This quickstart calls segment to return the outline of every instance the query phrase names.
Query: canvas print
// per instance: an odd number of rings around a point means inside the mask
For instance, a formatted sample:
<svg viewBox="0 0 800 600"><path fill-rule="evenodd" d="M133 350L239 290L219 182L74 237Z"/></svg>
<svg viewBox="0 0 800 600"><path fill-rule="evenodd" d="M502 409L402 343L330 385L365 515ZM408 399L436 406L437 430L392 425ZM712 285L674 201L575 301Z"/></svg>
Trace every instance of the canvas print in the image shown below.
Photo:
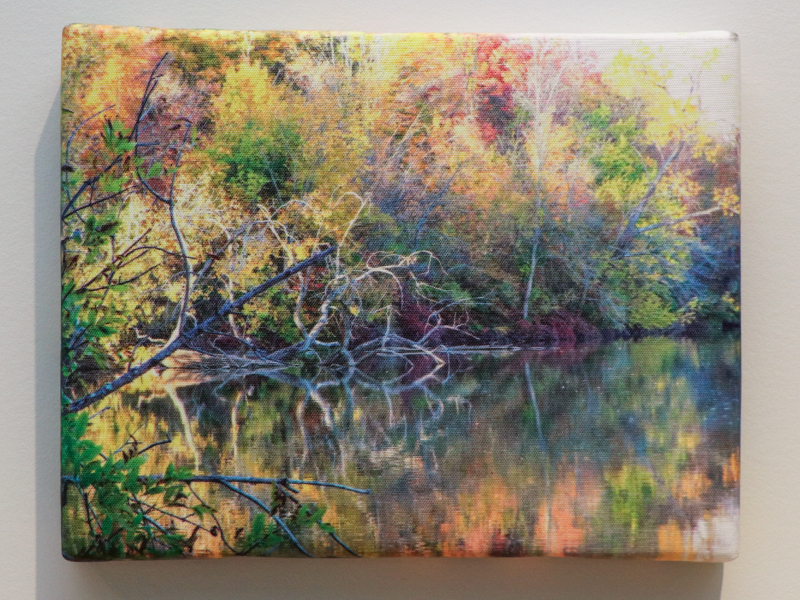
<svg viewBox="0 0 800 600"><path fill-rule="evenodd" d="M61 186L62 331L61 460L62 552L70 560L236 556L588 556L723 561L737 556L739 510L740 332L738 51L736 35L716 32L657 36L584 36L195 31L72 25L63 36Z"/></svg>

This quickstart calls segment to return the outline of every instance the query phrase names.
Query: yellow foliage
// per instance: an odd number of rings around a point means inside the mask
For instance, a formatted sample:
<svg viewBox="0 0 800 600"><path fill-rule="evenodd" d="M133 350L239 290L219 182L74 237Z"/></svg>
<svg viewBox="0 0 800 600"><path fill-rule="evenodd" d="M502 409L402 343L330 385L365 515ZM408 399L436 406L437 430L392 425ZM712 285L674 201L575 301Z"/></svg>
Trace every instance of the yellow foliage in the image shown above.
<svg viewBox="0 0 800 600"><path fill-rule="evenodd" d="M712 483L705 474L698 470L693 470L685 473L681 478L679 483L674 491L675 496L681 499L690 500L700 500L710 487Z"/></svg>
<svg viewBox="0 0 800 600"><path fill-rule="evenodd" d="M684 535L677 523L674 519L670 519L667 523L658 527L657 537L658 539L658 549L659 559L666 560L672 560L679 559L685 555L685 548Z"/></svg>
<svg viewBox="0 0 800 600"><path fill-rule="evenodd" d="M723 483L730 486L734 485L738 485L740 478L740 458L738 450L732 453L727 463L723 463Z"/></svg>
<svg viewBox="0 0 800 600"><path fill-rule="evenodd" d="M274 84L274 78L264 66L245 60L228 68L224 76L224 83L221 93L214 100L218 122L226 128L237 128L250 121L265 125L289 118L300 120L304 117L303 105L299 94L284 86Z"/></svg>
<svg viewBox="0 0 800 600"><path fill-rule="evenodd" d="M638 98L642 100L639 117L644 124L644 133L651 142L663 148L673 141L686 141L697 138L701 112L696 94L681 98L671 93L670 88L674 76L667 60L642 44L637 53L619 52L603 75L603 81L623 96L629 99Z"/></svg>
<svg viewBox="0 0 800 600"><path fill-rule="evenodd" d="M740 196L731 188L726 188L722 189L714 189L714 202L721 207L726 215L739 215L741 210L740 203Z"/></svg>

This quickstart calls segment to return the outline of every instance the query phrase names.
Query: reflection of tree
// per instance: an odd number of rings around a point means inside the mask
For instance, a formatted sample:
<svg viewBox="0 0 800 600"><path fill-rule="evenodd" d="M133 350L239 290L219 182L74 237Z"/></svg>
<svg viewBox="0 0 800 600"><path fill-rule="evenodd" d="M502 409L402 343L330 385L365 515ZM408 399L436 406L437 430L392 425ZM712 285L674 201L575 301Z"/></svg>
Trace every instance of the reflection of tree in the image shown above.
<svg viewBox="0 0 800 600"><path fill-rule="evenodd" d="M715 378L726 378L719 353L709 353L700 365L691 359L692 346L668 340L646 340L640 343L597 348L578 357L571 353L516 353L472 358L436 368L427 356L388 357L343 371L321 369L310 375L268 370L181 388L178 398L189 407L215 395L214 407L226 416L215 421L226 433L194 428L195 444L202 456L204 446L226 440L218 450L266 476L306 477L374 490L369 502L352 504L337 497L326 498L343 517L343 537L370 538L363 552L484 554L579 553L595 547L621 552L686 554L673 545L715 516L737 487L736 462L716 420L704 426L711 409L698 410L695 397L708 386L724 390Z"/></svg>
<svg viewBox="0 0 800 600"><path fill-rule="evenodd" d="M194 441L194 435L192 431L192 427L185 407L183 403L178 396L177 389L172 384L166 384L164 388L180 418L184 442L188 446L190 451L193 456L195 469L199 469L201 461L200 453Z"/></svg>

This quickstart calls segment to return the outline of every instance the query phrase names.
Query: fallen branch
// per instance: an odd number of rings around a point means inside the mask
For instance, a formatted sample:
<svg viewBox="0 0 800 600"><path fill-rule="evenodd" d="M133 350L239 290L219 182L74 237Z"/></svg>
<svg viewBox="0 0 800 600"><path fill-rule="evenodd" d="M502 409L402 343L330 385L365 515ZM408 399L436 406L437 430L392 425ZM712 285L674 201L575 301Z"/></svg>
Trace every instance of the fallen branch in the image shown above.
<svg viewBox="0 0 800 600"><path fill-rule="evenodd" d="M304 480L284 478L268 478L241 476L203 475L195 475L188 478L176 480L186 483L241 483L255 485L307 485L319 487L327 487L339 489L360 494L370 494L370 490L357 488L341 484L331 482L311 480ZM142 481L163 479L163 475L144 475L139 478Z"/></svg>
<svg viewBox="0 0 800 600"><path fill-rule="evenodd" d="M235 301L229 301L224 305L213 315L195 327L180 334L151 358L125 372L113 381L106 384L100 388L70 403L62 409L62 415L76 412L91 406L107 396L133 381L159 364L163 360L198 336L204 333L219 320L225 317L230 313L240 309L253 299L281 282L323 260L337 249L334 245L316 254L253 288Z"/></svg>

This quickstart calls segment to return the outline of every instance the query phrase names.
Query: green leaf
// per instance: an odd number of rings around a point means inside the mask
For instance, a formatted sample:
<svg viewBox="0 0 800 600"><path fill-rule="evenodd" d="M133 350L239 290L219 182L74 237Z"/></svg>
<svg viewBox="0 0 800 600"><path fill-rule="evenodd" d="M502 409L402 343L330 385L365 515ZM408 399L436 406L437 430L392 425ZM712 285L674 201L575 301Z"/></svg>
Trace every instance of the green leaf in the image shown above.
<svg viewBox="0 0 800 600"><path fill-rule="evenodd" d="M325 506L321 506L315 510L313 505L308 508L302 508L299 512L296 522L300 525L306 527L312 525L321 519L327 510Z"/></svg>
<svg viewBox="0 0 800 600"><path fill-rule="evenodd" d="M319 528L323 531L327 533L335 533L335 530L333 526L329 523L328 523L320 521L318 523Z"/></svg>
<svg viewBox="0 0 800 600"><path fill-rule="evenodd" d="M107 516L102 522L101 527L101 533L104 538L108 538L110 536L113 526L113 521L111 517Z"/></svg>
<svg viewBox="0 0 800 600"><path fill-rule="evenodd" d="M73 434L75 438L79 438L83 437L86 431L88 424L89 415L86 413L82 413L76 418L74 427Z"/></svg>
<svg viewBox="0 0 800 600"><path fill-rule="evenodd" d="M178 484L168 485L163 495L164 502L168 504L174 503L179 495L183 489L183 483L176 483Z"/></svg>
<svg viewBox="0 0 800 600"><path fill-rule="evenodd" d="M136 145L134 141L124 140L119 140L117 144L117 151L120 153L128 152L134 149Z"/></svg>
<svg viewBox="0 0 800 600"><path fill-rule="evenodd" d="M264 513L258 513L252 523L251 528L246 537L246 545L252 545L261 539L264 535L265 531L266 521Z"/></svg>
<svg viewBox="0 0 800 600"><path fill-rule="evenodd" d="M98 456L101 452L101 447L98 445L93 443L86 448L80 453L79 461L83 463L87 463L91 461Z"/></svg>
<svg viewBox="0 0 800 600"><path fill-rule="evenodd" d="M199 504L191 507L191 508L196 515L202 519L205 515L210 514L214 512L213 508L200 504Z"/></svg>
<svg viewBox="0 0 800 600"><path fill-rule="evenodd" d="M147 458L141 455L139 455L132 458L125 463L125 467L130 471L135 471L138 477L138 472L142 465L146 462Z"/></svg>
<svg viewBox="0 0 800 600"><path fill-rule="evenodd" d="M155 177L159 177L162 175L163 171L162 165L158 162L154 162L149 168L145 177L146 179L150 179Z"/></svg>

